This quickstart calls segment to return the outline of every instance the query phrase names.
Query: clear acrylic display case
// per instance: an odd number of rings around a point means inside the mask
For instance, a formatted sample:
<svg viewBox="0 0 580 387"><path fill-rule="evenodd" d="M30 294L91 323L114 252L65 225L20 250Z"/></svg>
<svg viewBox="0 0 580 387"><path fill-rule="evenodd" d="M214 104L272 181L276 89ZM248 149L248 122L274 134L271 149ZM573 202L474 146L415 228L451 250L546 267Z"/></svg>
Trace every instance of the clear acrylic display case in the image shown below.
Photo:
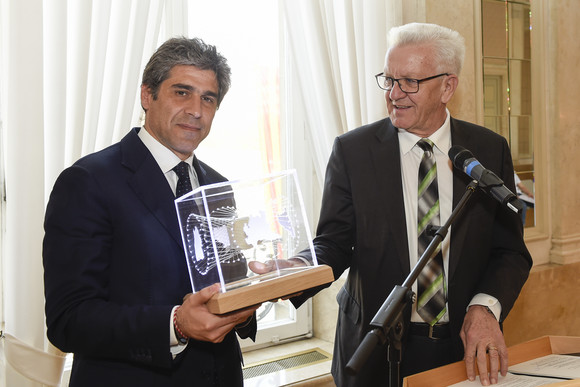
<svg viewBox="0 0 580 387"><path fill-rule="evenodd" d="M203 186L175 200L186 258L193 291L196 292L215 283L221 284L221 293L215 296L208 304L213 313L224 313L291 294L332 281L332 270L326 265L319 266L316 260L296 172L292 170L253 179L233 181ZM262 274L255 274L249 267L252 262L270 263L272 271ZM305 249L310 249L310 259L294 258L296 254Z"/></svg>

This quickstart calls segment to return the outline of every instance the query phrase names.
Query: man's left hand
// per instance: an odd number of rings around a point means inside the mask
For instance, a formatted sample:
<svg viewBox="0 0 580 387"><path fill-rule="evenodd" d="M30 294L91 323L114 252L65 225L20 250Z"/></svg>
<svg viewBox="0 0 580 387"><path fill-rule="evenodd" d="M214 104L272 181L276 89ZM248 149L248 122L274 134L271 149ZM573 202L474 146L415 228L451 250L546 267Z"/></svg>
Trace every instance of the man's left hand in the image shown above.
<svg viewBox="0 0 580 387"><path fill-rule="evenodd" d="M481 384L485 386L498 383L498 367L502 377L506 375L508 367L508 353L503 334L495 317L486 307L479 305L472 305L468 310L460 334L460 336L464 344L465 354L464 360L466 365L467 375L470 381L476 380L475 362L477 362ZM489 371L486 355L489 354Z"/></svg>
<svg viewBox="0 0 580 387"><path fill-rule="evenodd" d="M289 268L307 266L303 260L295 258L288 259L284 259L268 260L264 262L256 261L252 261L248 262L248 266L253 273L260 274L265 274L277 270Z"/></svg>
<svg viewBox="0 0 580 387"><path fill-rule="evenodd" d="M303 260L294 258L287 259L269 260L264 262L256 261L251 261L247 264L251 271L257 274L265 274L277 270L289 268L307 266ZM294 293L280 298L283 300L287 300L291 298L302 294L302 292ZM277 302L279 299L273 299L269 302Z"/></svg>

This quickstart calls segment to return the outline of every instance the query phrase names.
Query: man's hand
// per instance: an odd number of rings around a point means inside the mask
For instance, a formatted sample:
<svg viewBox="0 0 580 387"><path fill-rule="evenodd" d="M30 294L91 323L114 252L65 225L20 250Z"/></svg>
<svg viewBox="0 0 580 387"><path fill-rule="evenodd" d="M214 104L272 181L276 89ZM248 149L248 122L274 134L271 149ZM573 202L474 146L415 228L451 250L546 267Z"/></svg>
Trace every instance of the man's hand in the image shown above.
<svg viewBox="0 0 580 387"><path fill-rule="evenodd" d="M498 367L502 376L506 375L508 367L508 354L506 344L498 322L493 314L488 311L486 307L479 305L472 305L468 310L460 334L460 336L464 344L465 354L464 360L466 365L467 375L470 381L475 380L475 360L477 363L481 384L485 386L498 383ZM489 353L489 362L490 366L488 371L486 353Z"/></svg>
<svg viewBox="0 0 580 387"><path fill-rule="evenodd" d="M213 295L219 292L220 288L219 284L215 284L195 293L186 296L182 305L178 310L176 321L178 327L187 337L202 341L217 343L221 342L225 337L236 325L244 323L250 318L260 305L253 306L223 315L216 315L209 312L206 303Z"/></svg>
<svg viewBox="0 0 580 387"><path fill-rule="evenodd" d="M298 258L292 258L288 259L269 260L264 262L256 261L251 261L247 264L251 271L257 274L265 274L277 270L296 267L301 267L308 266L305 260ZM298 292L290 295L285 296L280 299L287 300L291 298L302 294L302 292ZM279 299L273 299L269 302L277 302Z"/></svg>
<svg viewBox="0 0 580 387"><path fill-rule="evenodd" d="M269 260L264 262L256 261L249 261L248 266L255 274L265 274L277 270L295 267L308 266L304 260L297 258L291 258L289 259L283 259Z"/></svg>

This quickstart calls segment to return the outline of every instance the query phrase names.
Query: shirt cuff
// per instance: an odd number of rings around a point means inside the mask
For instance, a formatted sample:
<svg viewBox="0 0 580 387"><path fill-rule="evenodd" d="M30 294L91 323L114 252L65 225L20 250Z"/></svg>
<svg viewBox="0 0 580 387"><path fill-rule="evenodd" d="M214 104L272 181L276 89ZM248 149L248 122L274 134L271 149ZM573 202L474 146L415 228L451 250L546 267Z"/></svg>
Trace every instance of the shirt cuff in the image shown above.
<svg viewBox="0 0 580 387"><path fill-rule="evenodd" d="M488 308L492 313L495 317L498 322L500 319L502 309L499 301L494 297L483 293L479 293L474 296L466 309L473 305L480 305Z"/></svg>
<svg viewBox="0 0 580 387"><path fill-rule="evenodd" d="M179 342L176 336L174 327L173 322L173 317L176 310L178 306L174 306L170 314L169 327L170 337L169 335L170 341L170 351L173 357L174 358L185 349L186 345Z"/></svg>

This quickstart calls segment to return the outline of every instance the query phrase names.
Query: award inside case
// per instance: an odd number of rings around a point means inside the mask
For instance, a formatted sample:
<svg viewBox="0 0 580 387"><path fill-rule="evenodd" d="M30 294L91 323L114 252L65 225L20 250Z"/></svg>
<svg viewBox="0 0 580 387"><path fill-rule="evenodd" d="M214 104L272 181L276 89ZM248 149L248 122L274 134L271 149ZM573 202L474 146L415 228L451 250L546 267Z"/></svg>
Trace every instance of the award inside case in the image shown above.
<svg viewBox="0 0 580 387"><path fill-rule="evenodd" d="M196 292L215 283L219 283L222 290L207 303L211 313L221 314L293 294L334 280L331 268L317 263L296 172L289 170L262 177L214 184L203 186L175 200L176 206L192 289ZM252 261L268 264L272 271L258 275L248 268ZM309 253L299 255L303 250Z"/></svg>

